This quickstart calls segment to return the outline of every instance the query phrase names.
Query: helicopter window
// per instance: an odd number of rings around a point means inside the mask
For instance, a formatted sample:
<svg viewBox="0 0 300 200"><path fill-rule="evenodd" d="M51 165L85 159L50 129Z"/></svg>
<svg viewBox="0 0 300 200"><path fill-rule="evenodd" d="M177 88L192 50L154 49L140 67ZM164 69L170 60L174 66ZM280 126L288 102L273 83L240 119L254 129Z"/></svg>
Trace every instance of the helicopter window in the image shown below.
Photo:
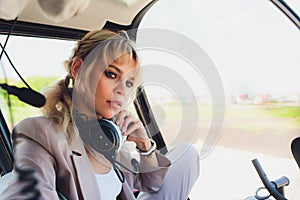
<svg viewBox="0 0 300 200"><path fill-rule="evenodd" d="M29 86L36 91L41 92L46 87L65 76L65 73L63 65L63 61L67 59L73 47L74 43L73 41L69 41L50 39L16 36L11 35L8 40L5 50L11 61L18 72ZM6 92L7 91L1 90L1 110L10 129L12 128L14 124L27 117L40 114L39 109L21 102L17 97L10 95L11 108L8 107L8 100ZM21 80L13 69L5 54L1 57L1 70L0 77L1 83L6 83L9 85L20 87L27 87ZM7 35L0 35L1 44L4 45Z"/></svg>
<svg viewBox="0 0 300 200"><path fill-rule="evenodd" d="M299 199L299 169L291 153L290 146L292 139L300 135L300 99L299 58L300 46L299 29L269 1L241 1L237 0L223 1L212 0L208 1L198 1L194 0L180 1L158 1L149 11L142 20L139 32L143 30L155 33L158 29L168 33L169 38L174 38L173 43L168 46L149 46L142 51L142 58L146 79L145 88L156 119L167 145L171 146L187 140L194 144L201 154L201 175L190 196L193 199L243 199L253 194L258 187L262 185L251 163L251 159L258 158L264 166L270 177L278 177L283 174L289 177L291 183L286 188L286 194L289 199ZM220 102L214 99L223 91L225 96L223 103L225 107L224 113L218 111ZM216 133L214 124L219 126L217 120L223 120L217 115L224 115L222 128ZM187 56L183 50L186 41L191 41L195 46L191 45L185 51L192 53L191 57ZM289 0L290 6L300 9L299 1ZM218 73L214 74L207 73L205 66L215 69ZM222 83L223 87L216 87L218 81ZM177 43L178 49L173 50Z"/></svg>

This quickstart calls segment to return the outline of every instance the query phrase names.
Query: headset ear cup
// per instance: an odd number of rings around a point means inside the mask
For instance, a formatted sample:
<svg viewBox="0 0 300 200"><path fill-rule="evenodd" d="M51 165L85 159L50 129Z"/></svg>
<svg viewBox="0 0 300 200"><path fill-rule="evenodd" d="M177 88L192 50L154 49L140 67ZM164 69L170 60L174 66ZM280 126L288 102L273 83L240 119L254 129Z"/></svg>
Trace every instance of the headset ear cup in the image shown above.
<svg viewBox="0 0 300 200"><path fill-rule="evenodd" d="M105 126L99 124L98 121L93 122L95 123L89 128L88 134L87 132L89 139L89 143L93 149L97 150L99 153L106 154L111 152L114 153L115 143L116 138L114 136L113 132L109 127Z"/></svg>
<svg viewBox="0 0 300 200"><path fill-rule="evenodd" d="M104 131L105 136L112 139L110 140L114 145L115 149L118 150L121 144L121 135L120 130L117 129L117 127L112 121L104 119L103 119L98 120L98 121L101 127ZM106 130L108 131L105 131Z"/></svg>
<svg viewBox="0 0 300 200"><path fill-rule="evenodd" d="M75 118L75 123L77 128L78 128L80 136L84 142L85 143L98 152L102 154L107 158L110 159L114 158L116 154L120 148L121 144L121 138L120 133L111 121L104 119L95 120L91 121L84 121L82 118L78 117L79 118Z"/></svg>

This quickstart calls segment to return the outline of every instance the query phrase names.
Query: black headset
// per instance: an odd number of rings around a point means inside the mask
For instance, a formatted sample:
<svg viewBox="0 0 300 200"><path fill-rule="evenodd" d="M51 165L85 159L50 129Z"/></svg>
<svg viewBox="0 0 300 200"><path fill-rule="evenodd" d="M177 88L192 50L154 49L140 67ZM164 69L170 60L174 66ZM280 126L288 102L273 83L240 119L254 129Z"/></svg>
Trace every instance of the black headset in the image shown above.
<svg viewBox="0 0 300 200"><path fill-rule="evenodd" d="M104 155L108 160L113 161L115 158L116 154L120 149L124 140L120 130L111 120L105 119L98 119L90 121L85 121L80 117L75 117L75 123L77 128L78 128L80 136L84 142L98 152Z"/></svg>
<svg viewBox="0 0 300 200"><path fill-rule="evenodd" d="M135 168L132 170L125 166L121 163L116 160L116 154L120 151L122 146L126 139L126 137L122 135L120 128L110 119L97 119L89 121L84 120L81 116L75 113L75 124L83 141L87 144L92 148L106 157L112 164L118 176L123 183L124 181L124 176L123 174L116 165L117 164L123 168L135 174L139 172L139 163L135 158L131 159L131 165Z"/></svg>

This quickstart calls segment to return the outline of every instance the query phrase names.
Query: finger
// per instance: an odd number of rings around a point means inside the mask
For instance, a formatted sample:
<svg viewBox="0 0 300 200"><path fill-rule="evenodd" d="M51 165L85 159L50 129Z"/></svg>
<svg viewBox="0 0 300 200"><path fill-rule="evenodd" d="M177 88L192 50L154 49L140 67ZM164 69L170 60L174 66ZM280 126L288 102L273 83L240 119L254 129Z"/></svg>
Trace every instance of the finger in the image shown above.
<svg viewBox="0 0 300 200"><path fill-rule="evenodd" d="M125 132L137 121L136 119L130 116L127 116L124 120L122 125L121 128L122 131Z"/></svg>
<svg viewBox="0 0 300 200"><path fill-rule="evenodd" d="M129 112L125 110L123 110L119 112L116 117L115 122L118 126L121 126L123 123L125 117L129 115Z"/></svg>
<svg viewBox="0 0 300 200"><path fill-rule="evenodd" d="M140 126L142 126L140 121L135 121L137 122L133 122L131 126L130 124L130 126L124 133L124 135L130 135L128 134L132 133L138 129L142 127Z"/></svg>
<svg viewBox="0 0 300 200"><path fill-rule="evenodd" d="M138 142L142 142L149 141L149 137L145 136L146 137L139 137L132 135L134 134L129 134L127 137L127 141Z"/></svg>

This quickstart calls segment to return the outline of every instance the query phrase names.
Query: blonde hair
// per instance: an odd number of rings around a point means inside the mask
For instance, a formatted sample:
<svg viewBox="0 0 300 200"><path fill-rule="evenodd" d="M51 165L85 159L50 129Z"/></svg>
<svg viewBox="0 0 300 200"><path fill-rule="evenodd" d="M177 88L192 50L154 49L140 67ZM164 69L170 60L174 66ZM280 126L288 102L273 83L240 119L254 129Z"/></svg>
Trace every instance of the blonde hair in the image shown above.
<svg viewBox="0 0 300 200"><path fill-rule="evenodd" d="M107 30L96 30L88 33L80 40L77 43L69 60L65 61L65 68L68 73L65 78L57 82L57 84L47 89L45 95L47 100L45 105L42 109L43 114L47 117L52 119L57 123L61 125L62 129L68 133L69 139L73 139L74 131L72 116L72 88L75 81L73 76L72 78L71 70L73 62L76 58L80 58L84 61L81 68L84 68L80 71L81 75L80 78L76 78L76 82L79 87L79 90L85 91L89 95L94 94L88 86L94 84L90 82L95 74L95 70L99 70L99 66L106 67L113 62L122 63L128 61L128 56L136 61L136 66L139 66L139 62L137 54L134 48L134 43L130 40L125 32L118 33ZM139 80L140 74L138 73L137 77Z"/></svg>

